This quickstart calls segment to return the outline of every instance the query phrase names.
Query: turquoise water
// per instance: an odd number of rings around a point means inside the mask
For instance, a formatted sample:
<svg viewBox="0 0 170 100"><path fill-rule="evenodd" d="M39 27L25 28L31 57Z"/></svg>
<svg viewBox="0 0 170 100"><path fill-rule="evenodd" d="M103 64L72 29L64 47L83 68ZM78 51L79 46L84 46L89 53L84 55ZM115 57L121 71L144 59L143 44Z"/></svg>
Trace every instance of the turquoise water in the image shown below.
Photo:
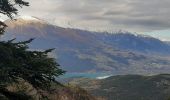
<svg viewBox="0 0 170 100"><path fill-rule="evenodd" d="M62 76L59 77L62 78L74 78L78 77L91 78L95 78L107 76L112 76L112 74L110 73L67 73Z"/></svg>

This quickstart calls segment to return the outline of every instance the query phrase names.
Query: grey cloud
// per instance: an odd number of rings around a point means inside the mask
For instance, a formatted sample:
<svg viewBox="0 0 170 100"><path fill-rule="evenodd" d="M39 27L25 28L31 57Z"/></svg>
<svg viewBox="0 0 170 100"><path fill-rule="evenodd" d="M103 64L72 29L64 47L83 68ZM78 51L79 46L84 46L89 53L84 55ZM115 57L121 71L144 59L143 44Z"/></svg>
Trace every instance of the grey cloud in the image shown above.
<svg viewBox="0 0 170 100"><path fill-rule="evenodd" d="M43 18L53 23L59 25L64 23L63 27L66 23L70 23L74 26L84 27L93 28L97 29L102 27L103 30L107 30L109 26L110 27L114 27L114 29L121 29L129 31L138 32L151 31L158 30L169 29L170 23L170 0L26 0L29 1L31 6L30 7L26 7L22 10L21 11L20 15L30 15L38 17ZM93 27L91 27L91 24L93 24ZM55 19L55 23L54 22Z"/></svg>

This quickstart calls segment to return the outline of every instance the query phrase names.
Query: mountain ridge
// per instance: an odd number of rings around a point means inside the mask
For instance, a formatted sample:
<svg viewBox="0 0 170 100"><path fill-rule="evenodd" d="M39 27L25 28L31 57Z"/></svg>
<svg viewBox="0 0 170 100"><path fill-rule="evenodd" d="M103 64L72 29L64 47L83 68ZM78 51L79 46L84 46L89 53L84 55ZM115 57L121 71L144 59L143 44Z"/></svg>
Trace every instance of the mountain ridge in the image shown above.
<svg viewBox="0 0 170 100"><path fill-rule="evenodd" d="M165 72L169 71L169 64L170 46L159 40L154 38L141 36L139 35L135 35L128 33L110 34L106 32L104 33L93 32L74 29L57 27L48 23L41 23L34 21L30 21L34 23L27 23L23 25L19 24L15 21L12 22L15 24L8 24L8 29L7 27L6 33L3 37L4 41L5 40L16 38L20 41L22 40L26 40L30 38L37 38L30 45L31 49L39 49L41 50L51 48L56 48L56 50L52 55L57 58L57 60L60 64L66 71L77 72L87 72L106 71L110 71L114 73L154 73L158 73ZM167 55L167 57L163 56Z"/></svg>

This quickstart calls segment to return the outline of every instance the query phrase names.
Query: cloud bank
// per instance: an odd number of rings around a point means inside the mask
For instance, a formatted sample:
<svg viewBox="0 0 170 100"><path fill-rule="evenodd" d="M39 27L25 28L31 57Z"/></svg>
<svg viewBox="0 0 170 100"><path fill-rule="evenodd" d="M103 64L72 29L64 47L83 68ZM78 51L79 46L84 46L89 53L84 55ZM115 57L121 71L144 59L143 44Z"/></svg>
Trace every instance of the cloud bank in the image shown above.
<svg viewBox="0 0 170 100"><path fill-rule="evenodd" d="M22 15L29 15L34 16L45 19L52 23L60 26L69 27L77 27L86 29L97 30L105 31L106 30L110 31L114 30L118 30L120 29L129 31L134 32L146 32L158 30L166 30L170 28L170 0L26 0L29 1L31 6L29 7L24 7L19 14Z"/></svg>

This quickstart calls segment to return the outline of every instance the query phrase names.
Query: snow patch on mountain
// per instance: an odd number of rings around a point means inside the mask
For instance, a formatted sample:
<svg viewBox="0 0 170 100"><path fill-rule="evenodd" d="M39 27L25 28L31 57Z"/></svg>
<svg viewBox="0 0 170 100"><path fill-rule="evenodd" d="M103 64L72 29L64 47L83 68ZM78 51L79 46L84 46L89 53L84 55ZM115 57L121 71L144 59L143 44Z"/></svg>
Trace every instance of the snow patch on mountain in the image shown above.
<svg viewBox="0 0 170 100"><path fill-rule="evenodd" d="M41 20L37 18L32 16L20 16L18 17L17 18L17 19L30 20Z"/></svg>

